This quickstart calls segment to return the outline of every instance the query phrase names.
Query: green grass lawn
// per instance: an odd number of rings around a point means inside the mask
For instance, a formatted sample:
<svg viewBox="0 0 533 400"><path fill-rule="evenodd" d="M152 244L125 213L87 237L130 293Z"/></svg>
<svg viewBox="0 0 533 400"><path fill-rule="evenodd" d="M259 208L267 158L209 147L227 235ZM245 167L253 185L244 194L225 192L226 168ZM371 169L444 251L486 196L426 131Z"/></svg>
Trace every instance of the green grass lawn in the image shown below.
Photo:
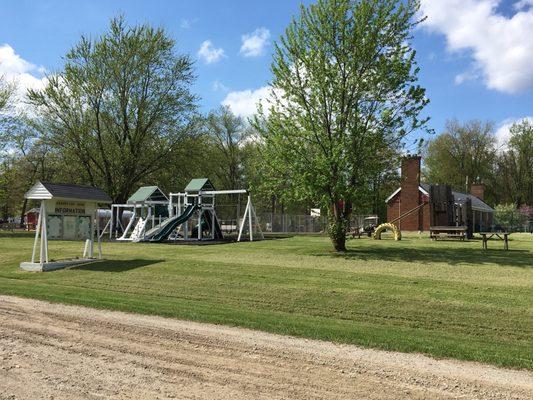
<svg viewBox="0 0 533 400"><path fill-rule="evenodd" d="M31 257L32 238L29 234L0 234L0 293L74 304L246 327L272 332L408 352L420 352L436 356L481 361L509 367L533 369L533 235L515 234L511 236L510 251L503 251L503 242L490 242L488 251L483 251L480 240L467 242L451 241L432 242L427 237L407 236L400 243L389 240L356 239L349 242L349 252L342 254L333 253L328 239L323 237L298 237L258 242L203 246L152 244L104 243L105 262L47 273L32 273L19 271L19 263ZM62 258L82 255L83 242L50 242L50 258Z"/></svg>

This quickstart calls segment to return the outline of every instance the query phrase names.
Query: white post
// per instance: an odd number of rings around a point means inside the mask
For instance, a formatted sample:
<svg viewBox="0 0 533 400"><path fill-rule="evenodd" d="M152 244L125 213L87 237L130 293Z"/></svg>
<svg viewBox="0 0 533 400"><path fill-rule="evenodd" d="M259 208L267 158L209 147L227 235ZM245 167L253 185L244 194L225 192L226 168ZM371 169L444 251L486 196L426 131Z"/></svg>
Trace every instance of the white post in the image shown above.
<svg viewBox="0 0 533 400"><path fill-rule="evenodd" d="M35 255L38 242L41 228L41 224L43 211L43 201L41 201L40 209L38 219L35 235L34 243L31 261L33 264L35 261Z"/></svg>
<svg viewBox="0 0 533 400"><path fill-rule="evenodd" d="M47 228L46 221L46 210L45 201L42 201L41 206L41 211L40 215L42 215L41 220L41 226L40 249L40 257L39 262L42 264L48 261L47 237L46 232Z"/></svg>
<svg viewBox="0 0 533 400"><path fill-rule="evenodd" d="M239 228L239 232L237 241L240 242L241 240L242 235L245 223L246 223L246 217L248 214L249 202L247 202L247 203L243 217Z"/></svg>
<svg viewBox="0 0 533 400"><path fill-rule="evenodd" d="M201 192L199 192L198 195L198 203L197 203L200 208L198 222L198 240L201 240L202 238L202 228L201 224L202 218L203 209L201 205L202 198L201 197Z"/></svg>
<svg viewBox="0 0 533 400"><path fill-rule="evenodd" d="M110 226L109 239L112 239L112 232L114 225L113 223L114 219L114 205L111 205L111 217L109 223L110 221ZM104 231L105 233L105 229L104 227Z"/></svg>
<svg viewBox="0 0 533 400"><path fill-rule="evenodd" d="M215 239L215 214L214 207L211 211L211 239Z"/></svg>
<svg viewBox="0 0 533 400"><path fill-rule="evenodd" d="M253 241L253 227L252 214L251 197L252 196L248 195L248 202L247 206L248 210L249 226L249 240L252 241Z"/></svg>
<svg viewBox="0 0 533 400"><path fill-rule="evenodd" d="M45 205L43 210L44 214L43 216L44 218L42 222L43 230L44 242L44 246L45 262L47 263L49 262L48 251L47 231L47 210Z"/></svg>
<svg viewBox="0 0 533 400"><path fill-rule="evenodd" d="M257 225L259 232L261 236L261 239L264 240L264 235L257 217L255 209L251 201L250 199L250 201L252 213L254 217L254 219Z"/></svg>
<svg viewBox="0 0 533 400"><path fill-rule="evenodd" d="M90 243L90 239L86 239L84 247L84 249L83 253L82 258L86 258L87 253L89 244Z"/></svg>
<svg viewBox="0 0 533 400"><path fill-rule="evenodd" d="M95 229L94 223L94 219L93 221L91 217L90 230L91 230L90 235L89 254L89 258L93 258L94 250L94 227Z"/></svg>
<svg viewBox="0 0 533 400"><path fill-rule="evenodd" d="M203 211L201 207L199 210L198 225L197 224L198 229L197 234L197 239L200 240L202 239L202 228L201 224L202 218L202 213Z"/></svg>
<svg viewBox="0 0 533 400"><path fill-rule="evenodd" d="M117 206L114 211L115 211L116 215L116 226L113 226L112 229L114 229L115 233L115 238L118 238L118 228L120 221L121 223L119 216L119 207Z"/></svg>
<svg viewBox="0 0 533 400"><path fill-rule="evenodd" d="M188 220L184 222L184 228L183 226L184 232L184 240L188 240L189 238L188 225L189 227L189 222ZM186 208L188 203L187 200L187 193L185 193L183 199L183 212L180 208L179 213L180 216L184 211ZM179 205L181 208L181 197L180 199Z"/></svg>
<svg viewBox="0 0 533 400"><path fill-rule="evenodd" d="M102 259L102 249L100 233L100 219L98 213L98 209L97 206L95 211L96 217L96 228L97 232L98 248L98 259Z"/></svg>

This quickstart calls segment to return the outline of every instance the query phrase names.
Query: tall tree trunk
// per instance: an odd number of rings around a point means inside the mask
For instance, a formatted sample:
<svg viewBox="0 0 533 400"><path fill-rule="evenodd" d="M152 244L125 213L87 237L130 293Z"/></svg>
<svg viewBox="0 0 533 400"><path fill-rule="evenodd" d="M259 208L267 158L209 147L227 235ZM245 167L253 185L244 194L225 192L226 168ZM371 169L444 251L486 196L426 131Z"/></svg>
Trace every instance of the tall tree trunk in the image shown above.
<svg viewBox="0 0 533 400"><path fill-rule="evenodd" d="M349 212L347 216L346 210L351 210L351 207L347 207L339 201L333 203L328 214L328 233L329 235L335 250L339 252L346 251L346 236L349 226Z"/></svg>

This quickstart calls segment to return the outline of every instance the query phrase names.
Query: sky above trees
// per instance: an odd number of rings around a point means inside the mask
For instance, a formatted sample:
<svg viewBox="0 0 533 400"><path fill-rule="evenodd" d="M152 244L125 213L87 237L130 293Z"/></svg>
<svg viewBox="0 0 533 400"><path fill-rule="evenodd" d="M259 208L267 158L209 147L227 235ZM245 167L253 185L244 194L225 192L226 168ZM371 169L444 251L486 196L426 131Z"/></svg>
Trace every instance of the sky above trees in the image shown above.
<svg viewBox="0 0 533 400"><path fill-rule="evenodd" d="M4 2L0 13L0 74L18 81L21 90L40 87L46 74L62 68L64 54L77 42L81 34L94 37L104 31L112 17L122 13L129 23L148 23L165 28L177 41L177 50L190 54L196 61L195 70L198 78L193 89L201 98L200 107L204 112L226 103L237 115L248 116L254 112L254 105L268 93L273 45L298 10L299 1L275 0L264 2L237 0L229 2L211 1L184 2L164 1L112 1L97 0L89 2L60 0L35 2L19 0ZM422 11L428 18L415 32L413 42L421 69L420 82L431 101L425 112L431 118L430 125L437 133L442 131L446 120L453 117L459 120L477 119L494 121L500 139L506 136L509 127L514 120L533 116L533 40L533 0L441 0L422 0Z"/></svg>

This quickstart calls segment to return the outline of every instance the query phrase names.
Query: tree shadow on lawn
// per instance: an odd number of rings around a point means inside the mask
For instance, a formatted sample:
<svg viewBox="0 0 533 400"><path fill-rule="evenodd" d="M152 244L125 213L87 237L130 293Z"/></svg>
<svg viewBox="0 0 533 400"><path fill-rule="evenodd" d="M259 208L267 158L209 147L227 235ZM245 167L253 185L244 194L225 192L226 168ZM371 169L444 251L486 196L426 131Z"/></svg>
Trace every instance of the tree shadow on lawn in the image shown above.
<svg viewBox="0 0 533 400"><path fill-rule="evenodd" d="M135 269L159 263L166 260L139 259L134 259L132 260L106 260L99 262L82 265L76 267L72 267L71 269L82 270L86 270L98 272L124 272Z"/></svg>
<svg viewBox="0 0 533 400"><path fill-rule="evenodd" d="M449 265L468 264L496 264L502 266L508 266L526 268L533 268L533 254L526 250L515 250L491 249L485 250L481 249L461 248L426 248L420 249L400 247L360 247L356 249L351 249L345 252L337 253L315 253L316 256L328 256L334 258L342 258L348 260L379 261L406 262L437 263L444 263Z"/></svg>

